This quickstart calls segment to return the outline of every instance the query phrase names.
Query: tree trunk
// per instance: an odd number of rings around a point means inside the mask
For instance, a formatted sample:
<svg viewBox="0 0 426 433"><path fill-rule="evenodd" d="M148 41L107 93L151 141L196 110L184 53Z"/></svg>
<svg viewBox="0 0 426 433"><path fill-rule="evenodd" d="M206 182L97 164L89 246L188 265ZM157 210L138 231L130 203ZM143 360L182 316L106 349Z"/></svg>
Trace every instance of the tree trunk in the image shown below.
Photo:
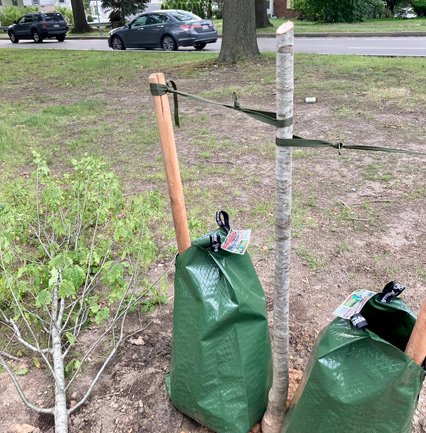
<svg viewBox="0 0 426 433"><path fill-rule="evenodd" d="M66 393L65 389L66 387L64 371L64 361L62 355L62 347L61 336L54 323L51 330L53 353L53 367L55 378L55 406L54 410L55 424L55 433L68 433L68 417L66 401Z"/></svg>
<svg viewBox="0 0 426 433"><path fill-rule="evenodd" d="M268 18L267 12L266 1L264 0L255 0L255 10L256 24L256 28L263 28L272 27L272 25Z"/></svg>
<svg viewBox="0 0 426 433"><path fill-rule="evenodd" d="M267 410L262 421L262 433L280 433L282 424L288 392L288 388L289 302L290 275L291 233L291 220L292 160L291 147L276 146L276 248L275 275L273 349L273 383L269 394ZM277 96L276 94L277 119L285 119L293 117L293 100L294 86L293 67L294 57L293 53L294 39L294 32L293 23L287 22L279 27L277 31L276 82ZM277 129L277 138L292 138L293 126Z"/></svg>
<svg viewBox="0 0 426 433"><path fill-rule="evenodd" d="M221 49L218 61L222 63L235 63L244 59L252 58L260 55L257 43L255 21L255 0L225 0L223 11L223 33Z"/></svg>
<svg viewBox="0 0 426 433"><path fill-rule="evenodd" d="M72 9L73 13L74 23L73 33L83 33L90 32L94 29L87 23L87 21L84 9L83 0L71 0Z"/></svg>

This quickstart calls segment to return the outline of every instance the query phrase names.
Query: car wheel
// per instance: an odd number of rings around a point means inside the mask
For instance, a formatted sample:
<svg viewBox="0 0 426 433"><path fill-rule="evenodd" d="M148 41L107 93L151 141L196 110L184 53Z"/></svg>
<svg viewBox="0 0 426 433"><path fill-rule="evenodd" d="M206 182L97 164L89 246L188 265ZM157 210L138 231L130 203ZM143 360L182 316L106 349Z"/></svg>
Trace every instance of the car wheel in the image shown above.
<svg viewBox="0 0 426 433"><path fill-rule="evenodd" d="M33 30L32 36L35 43L41 43L43 42L43 38L40 35L36 29L34 32Z"/></svg>
<svg viewBox="0 0 426 433"><path fill-rule="evenodd" d="M199 42L194 44L194 48L197 50L202 50L206 47L206 43Z"/></svg>
<svg viewBox="0 0 426 433"><path fill-rule="evenodd" d="M161 41L161 46L163 50L168 51L176 51L178 48L177 44L175 40L172 36L168 35L167 35L163 37Z"/></svg>
<svg viewBox="0 0 426 433"><path fill-rule="evenodd" d="M59 41L57 42L63 42L65 39L65 35L59 35L55 38Z"/></svg>
<svg viewBox="0 0 426 433"><path fill-rule="evenodd" d="M17 43L19 42L19 38L17 38L15 34L12 32L10 32L9 35L9 37L12 43Z"/></svg>
<svg viewBox="0 0 426 433"><path fill-rule="evenodd" d="M112 40L112 48L115 50L125 50L126 48L121 38L117 36L114 36Z"/></svg>

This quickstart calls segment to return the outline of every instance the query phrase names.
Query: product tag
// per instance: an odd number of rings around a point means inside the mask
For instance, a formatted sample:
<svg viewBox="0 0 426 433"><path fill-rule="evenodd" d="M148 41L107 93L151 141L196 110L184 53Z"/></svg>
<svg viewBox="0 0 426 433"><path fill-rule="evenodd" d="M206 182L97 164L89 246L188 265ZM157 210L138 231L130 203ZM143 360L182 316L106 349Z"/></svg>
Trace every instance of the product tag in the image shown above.
<svg viewBox="0 0 426 433"><path fill-rule="evenodd" d="M348 296L345 300L333 313L333 315L340 317L344 319L351 319L351 317L359 313L368 300L373 297L377 293L362 289L358 289Z"/></svg>
<svg viewBox="0 0 426 433"><path fill-rule="evenodd" d="M246 230L231 230L224 241L221 245L222 249L235 254L241 254L241 255L245 254L247 248L250 241L251 231L250 229Z"/></svg>

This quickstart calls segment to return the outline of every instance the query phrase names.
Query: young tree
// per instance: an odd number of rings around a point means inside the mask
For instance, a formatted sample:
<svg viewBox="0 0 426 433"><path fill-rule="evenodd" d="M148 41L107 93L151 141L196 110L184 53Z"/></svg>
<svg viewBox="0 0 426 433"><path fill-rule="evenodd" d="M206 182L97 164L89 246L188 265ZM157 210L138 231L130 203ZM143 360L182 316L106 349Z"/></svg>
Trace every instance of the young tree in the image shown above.
<svg viewBox="0 0 426 433"><path fill-rule="evenodd" d="M244 59L252 58L260 55L257 43L255 19L255 0L225 0L223 10L223 33L221 49L219 56L218 61L222 63L235 63Z"/></svg>
<svg viewBox="0 0 426 433"><path fill-rule="evenodd" d="M256 24L256 28L263 28L272 27L272 25L270 21L269 20L267 13L266 1L264 0L255 0L255 6Z"/></svg>
<svg viewBox="0 0 426 433"><path fill-rule="evenodd" d="M290 147L276 146L276 240L275 273L274 309L273 352L273 382L268 398L268 406L262 421L262 433L280 433L288 394L288 381L289 313L291 237L292 173L292 153ZM288 119L293 117L294 79L294 27L292 22L286 22L279 27L277 31L276 80L277 96L276 94L277 119ZM277 138L285 139L292 138L293 125L277 129Z"/></svg>
<svg viewBox="0 0 426 433"><path fill-rule="evenodd" d="M10 376L24 404L39 413L54 415L56 433L68 433L68 417L86 402L104 370L125 338L124 323L129 312L142 302L155 302L160 299L159 294L151 288L142 290L141 270L152 262L156 251L149 225L161 217L160 199L157 193L150 193L126 205L118 180L101 161L87 157L79 162L74 162L74 172L61 178L53 178L45 162L36 154L37 168L33 176L34 183L12 185L4 195L5 204L0 207L0 326L6 346L0 348L0 363ZM28 400L11 363L17 357L9 353L9 344L18 345L36 359L39 366L44 363L54 390L53 403L47 408ZM104 361L79 401L71 407L67 406L67 393L85 364L89 362L96 349L104 355ZM92 345L85 345L81 339L89 324L96 337Z"/></svg>
<svg viewBox="0 0 426 433"><path fill-rule="evenodd" d="M125 24L126 16L130 15L135 14L144 10L149 0L102 0L102 7L111 10L110 17L119 17L120 26Z"/></svg>
<svg viewBox="0 0 426 433"><path fill-rule="evenodd" d="M92 27L87 23L83 1L81 0L71 0L74 27L73 28L73 33L85 33L93 31Z"/></svg>

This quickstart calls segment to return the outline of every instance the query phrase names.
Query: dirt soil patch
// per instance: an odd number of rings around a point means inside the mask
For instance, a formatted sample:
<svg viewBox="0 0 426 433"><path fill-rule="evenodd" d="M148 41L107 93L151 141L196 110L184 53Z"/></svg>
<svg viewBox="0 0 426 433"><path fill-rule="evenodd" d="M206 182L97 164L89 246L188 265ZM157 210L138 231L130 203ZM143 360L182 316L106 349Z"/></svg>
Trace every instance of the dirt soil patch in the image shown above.
<svg viewBox="0 0 426 433"><path fill-rule="evenodd" d="M332 311L353 289L362 288L380 291L388 281L396 280L408 286L403 298L416 312L426 294L426 179L425 160L407 155L396 155L326 150L293 150L293 241L290 316L290 362L293 393L301 376L318 333L332 318ZM274 273L274 130L240 114L181 100L182 129L175 130L190 218L202 222L202 229L214 227L214 211L219 208L229 210L234 228L253 228L253 236L250 252L267 296L271 326ZM71 418L71 433L209 433L208 429L199 425L177 411L170 402L164 386L164 377L170 363L172 302L149 314L131 316L128 325L128 332L147 327L127 341L106 371L89 401ZM356 144L376 144L425 151L424 130L426 115L423 104L408 105L400 91L377 99L371 87L388 85L392 79L377 75L372 71L368 82L360 81L355 94L354 85L359 69L351 76L323 67L296 80L295 133L306 137L340 140ZM245 106L274 110L273 60L266 59L244 71L245 66L225 69L208 62L196 71L185 67L173 69L168 75L177 81L180 89L194 93L209 92L212 99L223 100L233 87L242 92L241 103ZM126 180L126 188L133 192L155 187L166 194L165 180L154 176L163 170L156 136L137 154L132 147L118 151L113 134L101 150ZM35 415L21 403L8 376L4 372L0 377L0 433L18 431L16 425L27 424L42 432L53 433L52 419ZM112 100L109 95L102 103L115 105L118 127L135 121L136 113L143 114L148 125L153 123L151 97L146 89L147 71L129 90L142 89L140 94L132 94L132 104L122 96ZM45 390L45 371L31 368L30 373L20 379L28 395L39 403L48 402L51 390ZM426 395L423 391L414 420L413 433L426 432ZM96 366L95 359L69 397L71 404L82 395ZM157 264L150 277L160 274L165 266L164 256ZM319 103L307 105L303 102L305 96L316 96ZM322 86L325 81L339 83L333 92ZM169 293L172 297L173 272L169 271L167 277ZM91 98L86 89L80 98ZM172 245L173 239L166 238L163 242ZM139 102L136 110L133 103L136 97ZM368 60L362 67L368 70Z"/></svg>

